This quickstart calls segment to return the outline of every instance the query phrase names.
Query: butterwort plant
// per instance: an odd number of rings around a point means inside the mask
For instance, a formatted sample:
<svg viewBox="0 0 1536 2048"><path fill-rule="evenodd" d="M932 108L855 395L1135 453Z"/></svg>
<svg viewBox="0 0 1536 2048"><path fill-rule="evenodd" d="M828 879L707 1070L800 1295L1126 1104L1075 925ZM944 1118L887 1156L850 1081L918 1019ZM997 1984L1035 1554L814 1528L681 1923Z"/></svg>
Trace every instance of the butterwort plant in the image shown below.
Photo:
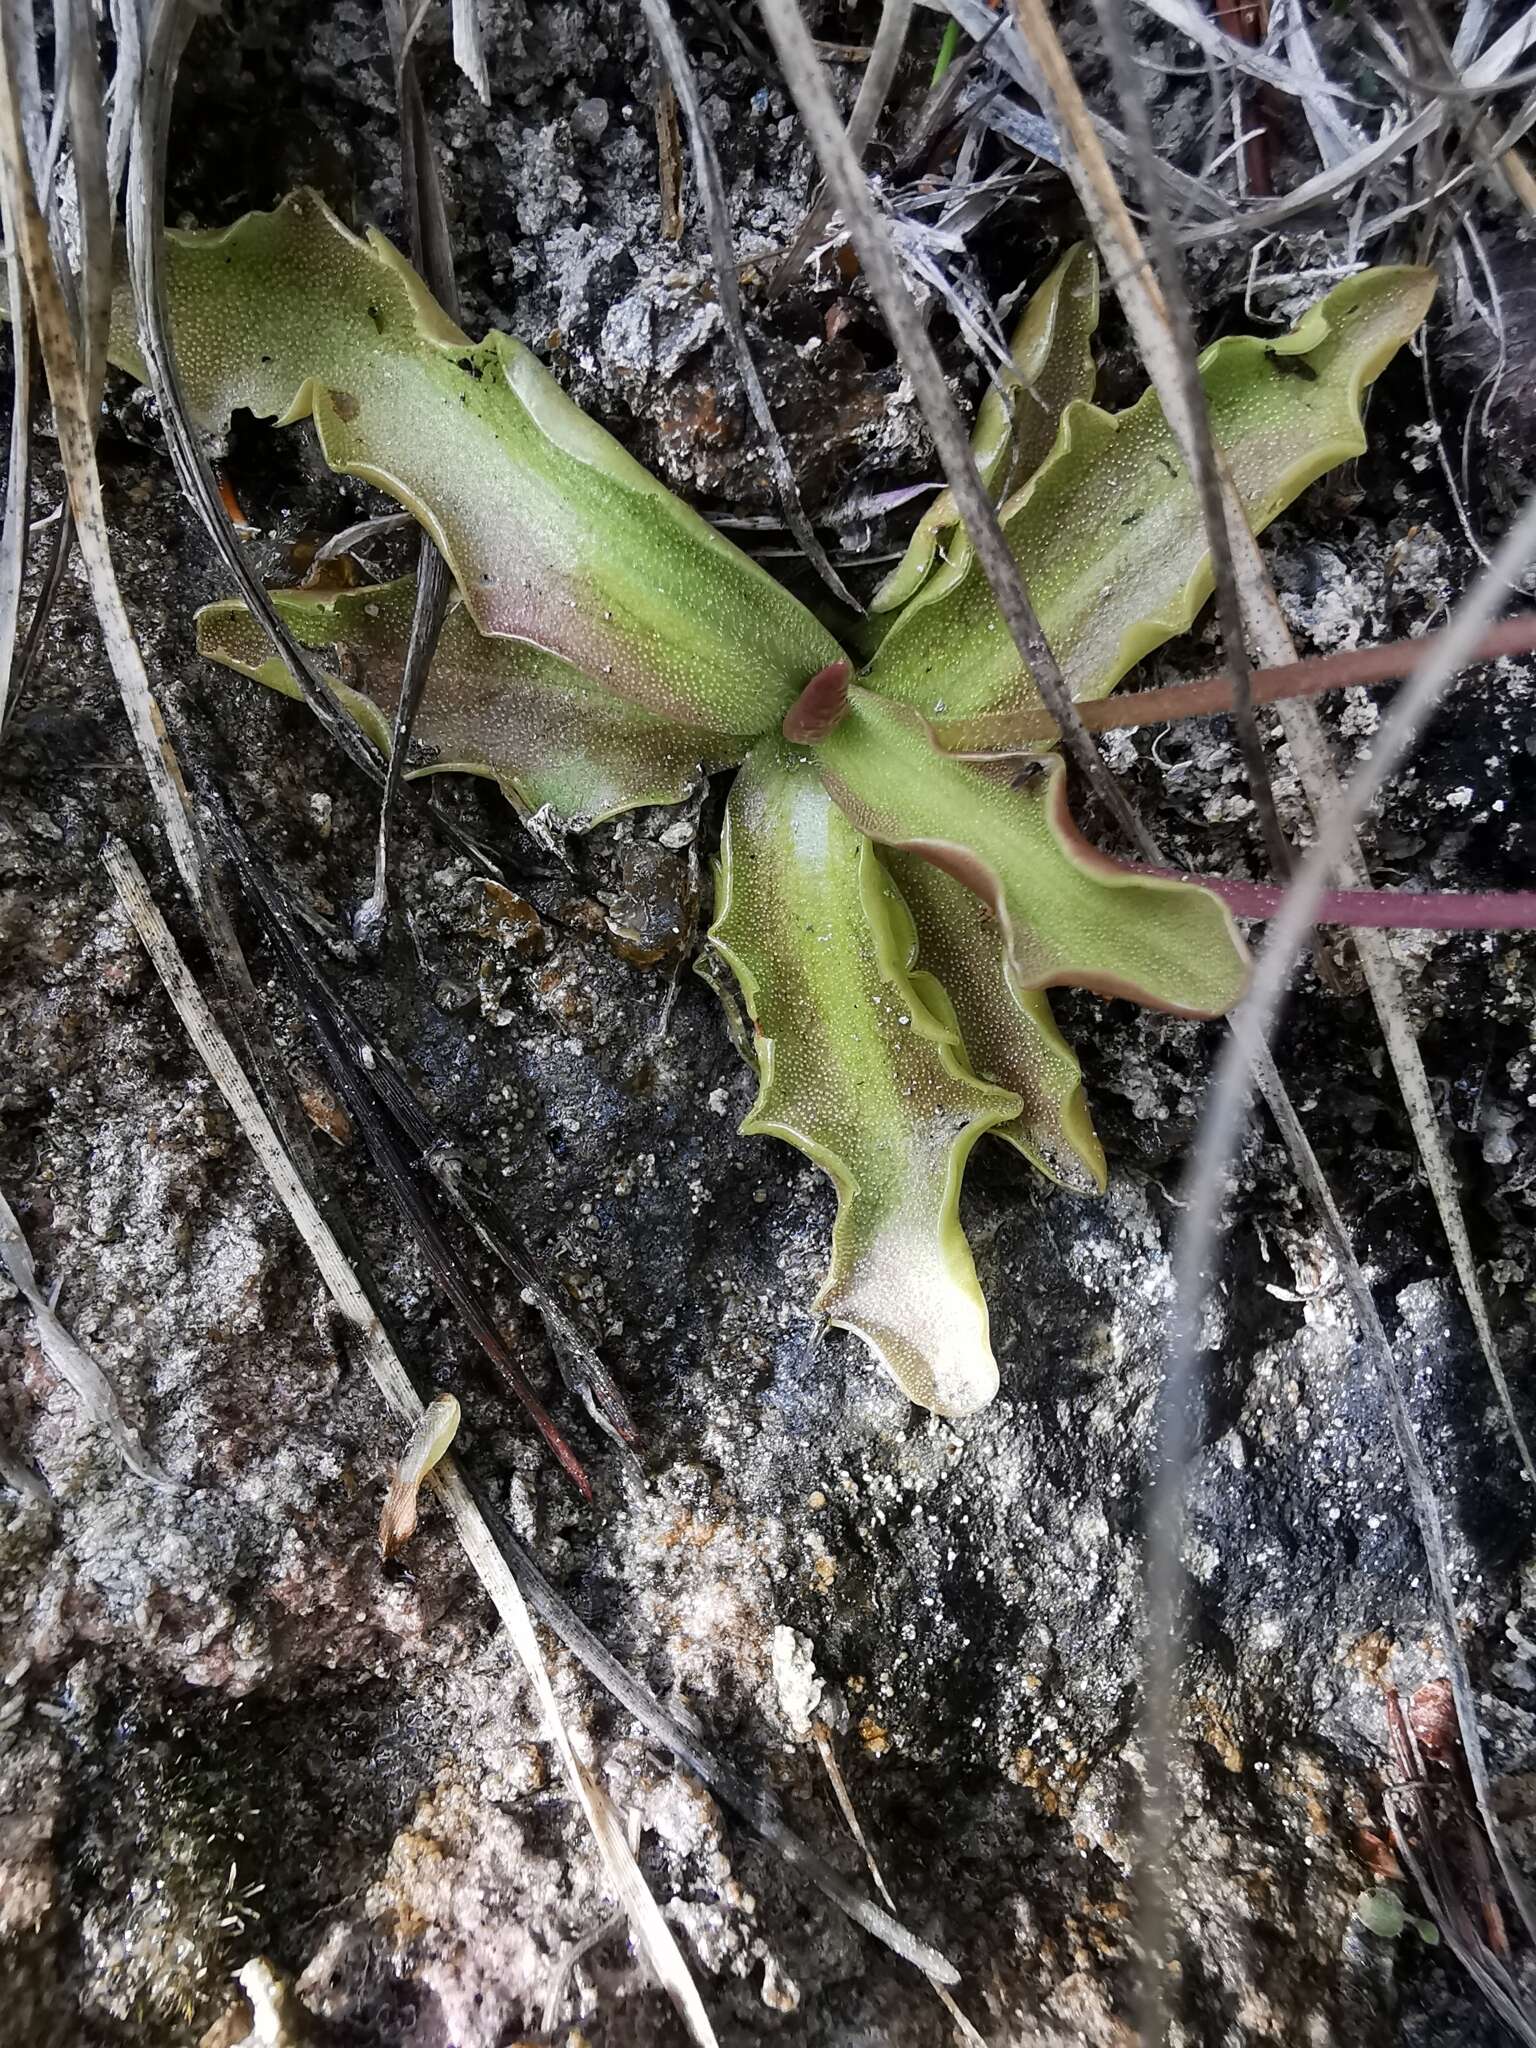
<svg viewBox="0 0 1536 2048"><path fill-rule="evenodd" d="M1063 761L1047 748L1002 770L965 758L1040 701L946 495L937 499L873 604L858 662L796 598L654 479L571 401L527 347L501 332L471 341L383 236L351 234L312 192L218 232L171 235L167 257L170 323L194 420L217 431L239 407L283 425L311 418L329 466L380 487L412 514L444 554L457 587L415 727L432 767L492 776L523 815L576 832L633 807L681 801L705 774L732 769L708 944L734 976L750 1019L759 1093L743 1129L787 1140L829 1173L839 1202L819 1312L859 1336L915 1403L949 1416L978 1410L998 1387L986 1308L957 1208L970 1151L990 1134L1068 1189L1101 1190L1107 1174L1074 1055L1051 1018L1050 988L1079 987L1196 1019L1222 1015L1243 991L1246 953L1225 904L1200 885L1133 872L1096 852L1072 823ZM1074 248L1058 262L1023 312L1009 374L980 406L975 451L1047 635L1076 699L1102 698L1153 648L1192 625L1212 580L1196 497L1153 393L1116 416L1091 403L1098 282L1092 254ZM1216 442L1256 532L1324 470L1363 451L1362 393L1423 320L1435 287L1426 270L1384 267L1349 277L1280 337L1229 336L1206 350L1200 365ZM387 748L412 617L414 583L406 579L370 587L273 593L297 640L329 655L337 693L361 726ZM241 603L215 603L198 615L199 647L224 666L291 693L291 678ZM141 370L127 301L114 314L115 359Z"/></svg>

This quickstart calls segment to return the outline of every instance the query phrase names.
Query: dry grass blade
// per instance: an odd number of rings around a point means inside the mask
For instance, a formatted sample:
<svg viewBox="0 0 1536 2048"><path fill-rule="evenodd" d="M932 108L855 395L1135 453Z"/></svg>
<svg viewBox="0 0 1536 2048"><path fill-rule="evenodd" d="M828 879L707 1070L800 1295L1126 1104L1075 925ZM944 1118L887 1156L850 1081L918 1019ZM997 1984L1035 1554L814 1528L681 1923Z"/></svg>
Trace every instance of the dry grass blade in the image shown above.
<svg viewBox="0 0 1536 2048"><path fill-rule="evenodd" d="M110 0L110 12L117 63L111 87L112 106L107 143L109 205L115 205L127 164L142 77L143 55L143 29L140 0Z"/></svg>
<svg viewBox="0 0 1536 2048"><path fill-rule="evenodd" d="M764 437L785 520L804 555L833 596L859 614L863 609L840 578L804 511L788 454L775 422L751 349L742 309L726 192L711 130L700 100L696 81L667 0L642 0L643 9L664 65L686 117L713 258L717 298L752 411Z"/></svg>
<svg viewBox="0 0 1536 2048"><path fill-rule="evenodd" d="M427 1480L443 1502L463 1547L520 1651L539 1659L528 1616L531 1607L616 1699L857 1923L924 1972L949 1985L959 1976L942 1956L856 1892L779 1819L772 1795L752 1785L711 1753L612 1657L553 1590L509 1532L490 1525L450 1455ZM371 1374L392 1411L414 1429L425 1408L352 1267L283 1145L195 984L128 850L109 840L102 858L192 1043L219 1087L317 1265L338 1309L354 1333Z"/></svg>
<svg viewBox="0 0 1536 2048"><path fill-rule="evenodd" d="M1090 125L1085 106L1040 0L1013 0L1022 29L1047 80L1067 148L1071 175L1109 263L1116 287L1164 409L1188 459L1188 431L1178 353L1137 237ZM1187 1327L1174 1345L1160 1408L1160 1460L1148 1571L1147 1751L1149 1863L1146 1904L1149 1954L1162 1954L1164 1905L1162 1870L1168 1838L1168 1762L1179 1578L1180 1475L1193 1355ZM1529 1456L1495 1347L1446 1155L1388 943L1380 934L1361 933L1357 945L1460 1277L1509 1426L1529 1471ZM1229 512L1228 525L1248 640L1262 661L1275 666L1295 662L1295 650L1255 541L1240 512ZM1280 714L1312 807L1320 822L1341 816L1341 798L1315 712L1293 703ZM1456 1697L1467 1751L1487 1783L1465 1667ZM1410 1469L1410 1484L1427 1556L1437 1540L1438 1520L1432 1492L1417 1485ZM1161 1972L1148 1976L1149 2025L1160 2040L1163 2024ZM1344 877L1353 887L1368 879L1357 849L1351 846ZM1475 644L1490 615L1485 610L1472 636L1435 659L1457 659ZM1454 1602L1446 1599L1441 1618L1449 1639L1454 1633ZM1399 1426L1399 1448L1407 1466L1414 1448ZM1500 1843L1500 1866L1519 1883L1506 1849ZM1330 1195L1324 1212L1338 1218ZM1449 1594L1448 1578L1436 1590Z"/></svg>
<svg viewBox="0 0 1536 2048"><path fill-rule="evenodd" d="M112 206L108 183L108 151L94 17L87 0L59 0L70 23L68 74L57 96L66 105L73 164L80 271L76 289L80 326L81 369L85 400L93 425L98 419L106 372L112 296Z"/></svg>
<svg viewBox="0 0 1536 2048"><path fill-rule="evenodd" d="M388 874L393 823L410 747L411 733L430 674L453 591L452 577L440 552L429 536L423 534L419 546L415 601L399 695L394 714L389 757L380 799L372 892L353 917L353 937L361 944L374 944L382 937L389 911Z"/></svg>
<svg viewBox="0 0 1536 2048"><path fill-rule="evenodd" d="M437 650L452 591L452 580L442 555L429 535L421 534L415 602L380 804L372 892L354 917L354 937L364 944L381 938L388 916L388 873L392 828L415 720ZM447 216L414 55L414 37L405 22L399 0L391 0L385 9L393 55L401 140L402 186L406 199L412 260L440 304L456 320L459 302Z"/></svg>
<svg viewBox="0 0 1536 2048"><path fill-rule="evenodd" d="M1183 231L1183 239L1192 242L1236 232L1249 237L1261 235L1322 204L1336 205L1339 196L1415 149L1430 143L1443 129L1454 101L1442 95L1404 121L1387 125L1374 141L1335 162L1279 200L1225 223L1203 224ZM1512 23L1488 50L1467 65L1457 81L1461 94L1478 94L1502 84L1536 36L1536 9L1528 9ZM1497 162L1512 143L1508 133L1483 152L1488 159ZM1376 228L1417 209L1422 202L1416 199L1410 206L1387 216ZM1529 187L1529 174L1516 160L1515 175ZM1459 36L1456 51L1463 47Z"/></svg>
<svg viewBox="0 0 1536 2048"><path fill-rule="evenodd" d="M1189 435L1188 453L1211 557L1216 611L1232 694L1233 712L1253 803L1257 808L1270 867L1282 881L1290 872L1291 851L1280 824L1263 743L1254 712L1251 674L1226 513L1233 495L1216 450L1199 370L1199 349L1188 292L1173 233L1171 205L1128 32L1122 0L1095 0L1095 10L1115 81L1123 121L1135 157L1149 223L1164 308L1178 368Z"/></svg>
<svg viewBox="0 0 1536 2048"><path fill-rule="evenodd" d="M987 0L925 0L925 4L940 6L980 45L985 45L988 63L1001 71L1035 101L1039 99L1040 79L1006 11L994 10ZM1235 211L1215 182L1168 167L1166 174L1186 215L1215 216L1230 221ZM1126 162L1129 152L1125 138L1111 124L1095 117L1094 128L1103 146L1116 162ZM1024 148L1037 149L1036 142L1027 138L1034 132L1028 120L1015 127L1024 110L1012 109L1013 118L1002 132L1017 133ZM1047 145L1047 161L1060 162L1057 154Z"/></svg>
<svg viewBox="0 0 1536 2048"><path fill-rule="evenodd" d="M31 428L33 364L32 325L23 266L15 261L7 266L9 325L13 356L12 397L4 515L0 533L0 737L8 722L17 636L30 533ZM7 209L0 209L0 218L8 246L16 244Z"/></svg>
<svg viewBox="0 0 1536 2048"><path fill-rule="evenodd" d="M19 1222L4 1195L0 1193L0 1263L27 1302L36 1322L39 1343L47 1360L71 1388L87 1419L105 1427L129 1469L149 1484L174 1491L180 1484L153 1459L125 1417L116 1393L101 1366L81 1346L54 1311L38 1284L32 1257Z"/></svg>
<svg viewBox="0 0 1536 2048"><path fill-rule="evenodd" d="M1140 0L1146 10L1181 33L1220 64L1238 70L1290 96L1308 103L1315 98L1361 105L1357 96L1323 78L1310 77L1258 47L1229 36L1213 17L1203 12L1193 0Z"/></svg>
<svg viewBox="0 0 1536 2048"><path fill-rule="evenodd" d="M847 126L848 143L861 160L870 145L895 79L910 28L913 0L883 0L879 27ZM825 194L819 195L773 273L769 296L776 296L791 284L816 246L833 212L831 200Z"/></svg>
<svg viewBox="0 0 1536 2048"><path fill-rule="evenodd" d="M880 1894L894 1912L895 1902L862 1826L827 1732L819 1722L813 1725L812 1734L846 1826L863 1855L872 1880ZM957 2034L968 2048L987 2048L984 2038L965 2014L951 1992L943 1983L930 1979L935 1994L951 2017Z"/></svg>
<svg viewBox="0 0 1536 2048"><path fill-rule="evenodd" d="M416 528L416 522L410 513L398 512L363 519L341 530L322 543L315 551L313 562L319 564L350 552L359 551L373 542L390 534Z"/></svg>
<svg viewBox="0 0 1536 2048"><path fill-rule="evenodd" d="M1331 169L1355 153L1362 145L1363 137L1353 123L1341 113L1335 101L1321 89L1327 83L1301 0L1285 7L1281 32L1289 61L1300 85L1306 90L1303 105L1308 124L1323 167Z"/></svg>
<svg viewBox="0 0 1536 2048"><path fill-rule="evenodd" d="M1186 1182L1189 1205L1182 1219L1176 1267L1178 1308L1167 1384L1177 1394L1187 1387L1192 1369L1200 1309L1219 1232L1221 1194L1241 1131L1254 1056L1265 1052L1301 942L1332 871L1348 856L1356 829L1376 793L1412 747L1430 711L1496 609L1508 585L1536 556L1536 501L1533 497L1501 545L1493 565L1463 603L1441 646L1420 665L1383 723L1373 752L1338 803L1319 819L1317 838L1300 867L1258 962L1252 990L1239 1010L1215 1073ZM1454 1595L1432 1494L1424 1541L1436 1590L1462 1738L1485 1827L1529 1936L1536 1940L1536 1914L1493 1809L1477 1728L1475 1704L1456 1632ZM1411 1437L1411 1422L1404 1405L1403 1420Z"/></svg>
<svg viewBox="0 0 1536 2048"><path fill-rule="evenodd" d="M179 1017L320 1267L336 1305L361 1342L373 1376L393 1411L415 1429L426 1412L382 1325L196 987L129 851L118 841L109 841L102 858ZM495 1541L450 1458L445 1458L429 1477L531 1680L571 1786L588 1820L618 1898L629 1914L638 1943L700 2045L716 2040L680 1951L629 1849L610 1801L574 1751L524 1599Z"/></svg>
<svg viewBox="0 0 1536 2048"><path fill-rule="evenodd" d="M94 431L104 381L111 296L111 215L94 25L82 0L61 0L56 28L56 62L63 68L55 106L56 121L66 116L73 146L75 208L81 275L73 293L80 322L84 403ZM11 449L4 536L0 541L0 736L26 684L62 581L73 534L72 515L67 507L52 534L48 561L19 662L15 661L15 633L26 547L30 481L25 459L31 412L20 383L24 363L29 387L32 366L30 320L22 265L8 265L17 380L11 421ZM19 564L13 552L12 521L21 521ZM23 464L18 473L17 437L22 439Z"/></svg>
<svg viewBox="0 0 1536 2048"><path fill-rule="evenodd" d="M837 203L853 235L866 277L884 315L931 432L966 531L1006 625L1049 710L1096 793L1127 837L1148 859L1157 860L1158 853L1078 719L1063 674L1049 646L975 460L968 435L921 316L908 291L888 227L878 212L859 162L847 138L795 0L762 0L762 10L788 83Z"/></svg>
<svg viewBox="0 0 1536 2048"><path fill-rule="evenodd" d="M197 14L189 0L156 0L134 127L127 210L129 259L141 349L175 467L188 501L196 508L232 580L289 669L304 698L340 749L374 781L383 784L385 769L375 750L341 707L327 679L300 650L244 556L206 454L188 418L166 315L162 240L164 165L174 84L182 53Z"/></svg>
<svg viewBox="0 0 1536 2048"><path fill-rule="evenodd" d="M10 701L7 707L7 717L13 714L22 696L41 649L47 624L62 586L74 538L73 515L67 500L61 507L50 529L49 554L41 575L39 593L30 618L25 639L11 673Z"/></svg>

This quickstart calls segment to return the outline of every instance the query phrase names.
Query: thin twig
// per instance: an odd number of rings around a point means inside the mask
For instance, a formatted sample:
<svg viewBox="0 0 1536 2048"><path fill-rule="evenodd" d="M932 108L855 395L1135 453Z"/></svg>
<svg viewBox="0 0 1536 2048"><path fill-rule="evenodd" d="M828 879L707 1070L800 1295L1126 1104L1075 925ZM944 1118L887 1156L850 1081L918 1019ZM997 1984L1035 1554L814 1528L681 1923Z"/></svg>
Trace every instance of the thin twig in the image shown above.
<svg viewBox="0 0 1536 2048"><path fill-rule="evenodd" d="M381 939L389 910L388 879L391 833L413 728L448 611L453 582L444 559L430 535L423 530L419 541L417 579L411 624L379 810L372 892L353 917L353 937L365 945ZM457 322L460 310L447 216L410 35L399 0L391 0L385 10L394 63L401 146L401 178L406 201L412 261L445 311ZM455 9L456 55L459 25ZM471 9L478 36L478 13Z"/></svg>
<svg viewBox="0 0 1536 2048"><path fill-rule="evenodd" d="M1165 316L1170 330L1184 398L1196 494L1210 552L1216 610L1226 668L1231 681L1233 713L1253 803L1257 809L1271 869L1282 882L1291 870L1291 850L1280 823L1262 737L1254 714L1252 680L1224 500L1223 475L1199 371L1199 349L1187 286L1172 227L1172 198L1165 186L1146 101L1129 36L1123 0L1094 0L1095 11L1115 82L1125 131L1134 153L1147 214Z"/></svg>
<svg viewBox="0 0 1536 2048"><path fill-rule="evenodd" d="M547 1582L525 1549L502 1523L489 1521L450 1454L428 1478L454 1523L459 1540L524 1658L526 1644L537 1652L522 1601L554 1631L604 1687L701 1779L858 1924L916 1967L950 1985L959 1975L941 1955L856 1891L780 1819L774 1797L713 1755L695 1732L684 1728L604 1647ZM115 839L103 851L103 860L198 1054L203 1058L311 1254L390 1409L413 1429L425 1406L333 1233L289 1157L191 977L130 853Z"/></svg>
<svg viewBox="0 0 1536 2048"><path fill-rule="evenodd" d="M884 0L876 40L846 128L849 145L862 162L877 127L903 54L911 20L913 0ZM833 212L833 203L825 191L818 195L785 254L774 269L767 292L770 298L778 296L794 281L819 240ZM942 83L942 72L935 72L934 85Z"/></svg>
<svg viewBox="0 0 1536 2048"><path fill-rule="evenodd" d="M1356 830L1376 793L1413 746L1429 713L1482 632L1509 585L1536 555L1536 501L1534 496L1500 546L1493 568L1480 578L1442 642L1411 677L1380 730L1373 752L1336 805L1318 820L1318 836L1300 866L1259 960L1251 992L1239 1009L1217 1065L1186 1178L1186 1206L1177 1241L1174 1333L1165 1388L1182 1416L1194 1364L1200 1316L1219 1235L1222 1194L1242 1129L1253 1061L1266 1051L1296 956L1330 875L1346 857ZM1536 1912L1495 1811L1477 1729L1476 1706L1456 1626L1456 1605L1437 1506L1419 1453L1404 1390L1388 1347L1372 1345L1388 1383L1400 1444L1414 1493L1466 1758L1485 1827L1527 1934L1536 1940ZM1159 1503L1170 1529L1178 1528L1180 1476L1187 1423L1179 1420L1164 1440Z"/></svg>
<svg viewBox="0 0 1536 2048"><path fill-rule="evenodd" d="M794 473L751 350L742 309L728 204L712 131L702 106L694 74L667 0L641 0L645 16L686 117L713 259L717 298L752 412L764 437L785 520L805 556L834 597L860 615L863 609L839 576L804 511Z"/></svg>
<svg viewBox="0 0 1536 2048"><path fill-rule="evenodd" d="M109 840L101 857L189 1037L241 1125L320 1268L336 1305L361 1342L371 1371L392 1410L415 1430L426 1411L388 1336L277 1135L191 977L133 859L121 841ZM634 1860L610 1801L573 1747L526 1604L490 1530L448 1456L428 1475L534 1686L567 1777L594 1834L605 1865L646 1954L701 2048L713 2048L715 2037L683 1957Z"/></svg>
<svg viewBox="0 0 1536 2048"><path fill-rule="evenodd" d="M762 10L782 67L838 205L851 230L866 277L887 322L933 438L967 534L1006 625L1043 698L1095 792L1130 841L1148 860L1157 860L1155 848L1077 717L1066 681L1048 643L975 460L968 435L919 312L907 288L889 230L876 207L859 162L848 141L795 0L762 0Z"/></svg>
<svg viewBox="0 0 1536 2048"><path fill-rule="evenodd" d="M1322 695L1338 689L1370 687L1409 676L1430 651L1443 645L1446 633L1437 631L1371 648L1357 648L1253 670L1253 701L1257 706ZM1219 673L1176 685L1076 705L1079 717L1090 732L1138 729L1193 718L1228 715L1233 710L1230 678ZM1052 720L1043 711L1024 711L952 725L941 720L929 721L938 746L961 757L995 761L1055 744L1060 736ZM1468 667L1536 651L1536 612L1501 621L1480 638ZM982 737L995 731L999 744L966 750L951 746L950 736Z"/></svg>

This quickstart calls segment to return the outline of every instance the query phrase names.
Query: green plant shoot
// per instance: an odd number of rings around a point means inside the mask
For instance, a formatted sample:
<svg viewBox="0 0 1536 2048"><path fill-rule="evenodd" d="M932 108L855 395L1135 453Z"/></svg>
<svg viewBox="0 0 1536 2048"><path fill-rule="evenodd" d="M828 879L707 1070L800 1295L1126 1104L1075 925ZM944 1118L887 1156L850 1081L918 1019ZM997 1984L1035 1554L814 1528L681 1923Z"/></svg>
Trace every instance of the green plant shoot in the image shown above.
<svg viewBox="0 0 1536 2048"><path fill-rule="evenodd" d="M1046 989L1081 987L1195 1018L1221 1015L1242 993L1247 956L1225 906L1199 886L1136 874L1095 851L1071 822L1063 763L1041 751L1021 779L952 755L1010 741L1009 720L1039 701L946 497L936 501L876 602L890 629L860 674L812 614L586 420L527 349L504 334L471 343L382 237L351 235L310 192L220 233L169 237L170 323L194 417L215 430L239 407L283 424L312 416L328 463L377 485L411 512L442 549L458 587L416 726L442 769L492 775L518 807L578 830L634 805L678 801L704 774L741 764L729 802L709 944L734 972L751 1018L760 1092L743 1129L785 1138L830 1174L839 1197L830 1268L816 1306L862 1339L913 1400L946 1415L974 1412L998 1386L985 1303L958 1216L963 1169L978 1138L992 1132L1065 1187L1090 1193L1106 1180L1075 1057L1052 1021ZM1089 403L1098 290L1094 257L1070 250L1024 310L1010 375L981 405L975 446L1007 535L1076 696L1102 697L1152 648L1191 625L1211 583L1196 499L1153 395L1115 417ZM1214 432L1256 532L1329 467L1363 450L1362 393L1424 319L1434 280L1420 269L1383 269L1352 276L1279 338L1229 337L1200 363ZM410 579L364 590L276 594L299 640L330 655L343 703L387 747L414 601ZM198 616L199 647L224 666L283 690L289 680L241 604L213 604ZM118 304L114 359L139 369L127 306Z"/></svg>

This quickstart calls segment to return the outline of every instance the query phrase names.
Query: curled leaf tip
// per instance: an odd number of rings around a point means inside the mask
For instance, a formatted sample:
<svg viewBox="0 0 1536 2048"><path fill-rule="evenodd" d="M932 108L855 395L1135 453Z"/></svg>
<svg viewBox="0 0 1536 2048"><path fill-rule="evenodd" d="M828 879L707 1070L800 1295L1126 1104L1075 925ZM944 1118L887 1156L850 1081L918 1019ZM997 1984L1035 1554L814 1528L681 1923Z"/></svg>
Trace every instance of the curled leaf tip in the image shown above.
<svg viewBox="0 0 1536 2048"><path fill-rule="evenodd" d="M796 744L815 744L825 739L846 716L852 669L847 659L826 664L808 681L783 719L782 728L784 739Z"/></svg>

